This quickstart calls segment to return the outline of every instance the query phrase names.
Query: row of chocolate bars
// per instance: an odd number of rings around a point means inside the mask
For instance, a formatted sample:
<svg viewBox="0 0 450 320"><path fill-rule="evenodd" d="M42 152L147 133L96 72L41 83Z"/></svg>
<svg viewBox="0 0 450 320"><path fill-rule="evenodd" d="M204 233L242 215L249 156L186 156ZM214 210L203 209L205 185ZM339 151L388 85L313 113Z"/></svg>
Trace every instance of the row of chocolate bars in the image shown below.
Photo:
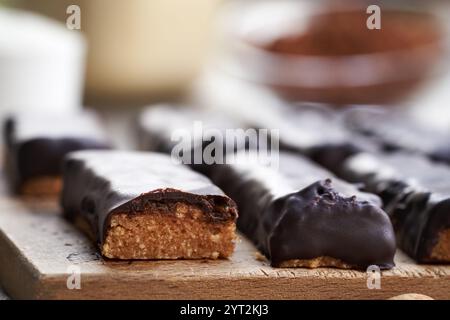
<svg viewBox="0 0 450 320"><path fill-rule="evenodd" d="M95 114L88 112L64 117L27 115L12 116L5 122L5 168L9 183L14 193L37 196L60 195L63 214L96 240L103 256L114 259L208 259L227 258L232 255L236 242L235 227L249 238L274 267L331 267L360 269L373 265L386 269L394 267L394 256L397 246L419 263L450 263L450 149L448 139L428 130L414 126L404 117L356 109L338 113L313 107L277 108L261 115L237 120L228 115L192 108L160 105L147 108L139 116L138 133L141 151L114 151ZM170 155L176 143L172 138L174 130L192 130L195 120L201 121L204 128L213 128L218 132L235 128L278 128L280 147L276 167L254 160L259 150L248 150L246 143L233 146L234 161L221 164L198 163L190 166L175 163ZM192 148L205 148L205 141L202 135Z"/></svg>

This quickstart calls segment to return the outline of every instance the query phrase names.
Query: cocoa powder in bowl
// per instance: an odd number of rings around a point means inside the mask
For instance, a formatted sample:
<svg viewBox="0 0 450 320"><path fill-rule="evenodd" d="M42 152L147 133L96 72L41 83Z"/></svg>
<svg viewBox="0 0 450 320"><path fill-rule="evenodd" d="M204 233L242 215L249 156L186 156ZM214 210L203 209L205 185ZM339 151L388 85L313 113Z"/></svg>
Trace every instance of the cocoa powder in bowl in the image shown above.
<svg viewBox="0 0 450 320"><path fill-rule="evenodd" d="M406 97L418 87L430 74L442 54L442 36L440 26L433 15L414 11L383 10L381 14L381 30L371 30L367 28L366 21L369 16L364 9L341 10L319 13L308 19L308 26L296 29L294 23L291 30L268 41L259 42L251 37L246 37L245 41L258 51L259 66L263 68L261 82L268 85L290 100L305 100L341 104L366 103L392 103Z"/></svg>
<svg viewBox="0 0 450 320"><path fill-rule="evenodd" d="M292 29L292 34L288 34L284 37L276 39L271 43L265 45L264 49L275 53L303 55L333 56L367 54L392 51L413 49L418 47L435 43L439 40L440 34L433 18L429 16L417 13L407 13L400 11L391 11L383 12L381 16L381 29L369 30L366 25L368 15L362 10L356 11L339 11L317 15L313 18L306 32L297 33Z"/></svg>

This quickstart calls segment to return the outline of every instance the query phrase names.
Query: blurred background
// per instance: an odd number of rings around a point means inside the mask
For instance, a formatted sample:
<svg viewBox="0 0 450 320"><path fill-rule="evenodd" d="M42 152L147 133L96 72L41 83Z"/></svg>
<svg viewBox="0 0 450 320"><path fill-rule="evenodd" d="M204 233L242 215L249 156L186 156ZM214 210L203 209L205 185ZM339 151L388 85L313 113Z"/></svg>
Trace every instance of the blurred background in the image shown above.
<svg viewBox="0 0 450 320"><path fill-rule="evenodd" d="M227 111L253 113L263 104L288 104L308 101L323 103L339 110L353 104L374 105L378 107L407 110L419 121L444 131L450 131L450 76L449 69L450 1L350 1L267 0L263 1L239 0L26 0L0 0L0 112L35 109L52 111L73 110L85 105L103 110L119 110L123 113L141 106L161 101L190 101L196 104ZM368 30L366 8L373 3L381 7L381 30ZM65 22L72 15L65 10L74 3L80 7L81 30L69 30Z"/></svg>

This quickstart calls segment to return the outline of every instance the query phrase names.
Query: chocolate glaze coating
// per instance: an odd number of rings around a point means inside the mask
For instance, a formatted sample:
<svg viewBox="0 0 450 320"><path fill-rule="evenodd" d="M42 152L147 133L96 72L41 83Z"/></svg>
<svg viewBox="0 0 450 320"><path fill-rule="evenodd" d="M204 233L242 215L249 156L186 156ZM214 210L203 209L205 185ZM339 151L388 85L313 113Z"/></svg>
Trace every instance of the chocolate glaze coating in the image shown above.
<svg viewBox="0 0 450 320"><path fill-rule="evenodd" d="M342 126L339 118L335 112L315 104L303 104L299 106L286 106L282 105L261 107L261 112L250 118L241 114L239 120L213 111L208 111L186 107L176 107L168 105L159 105L146 108L139 117L139 137L141 149L167 153L171 153L177 142L171 139L173 133L177 130L182 130L194 136L192 143L185 145L185 149L190 150L192 155L198 149L203 150L214 138L214 134L202 137L194 133L194 121L201 121L205 131L213 129L224 138L226 129L240 129L245 130L249 128L264 129L274 129L279 131L279 147L283 150L297 152L307 156L324 167L333 171L338 169L339 165L349 156L364 151L378 150L378 146L361 136L356 136ZM222 153L226 154L227 150L235 151L243 149L258 149L258 145L252 145L245 141L224 140ZM207 173L209 166L194 166L196 170ZM272 141L266 140L269 146Z"/></svg>
<svg viewBox="0 0 450 320"><path fill-rule="evenodd" d="M42 176L57 176L61 174L63 159L66 154L72 151L87 149L104 149L109 148L110 144L103 131L95 114L88 112L60 115L17 114L6 119L4 127L4 136L6 148L6 170L13 190L17 191L23 183L29 179Z"/></svg>
<svg viewBox="0 0 450 320"><path fill-rule="evenodd" d="M210 221L218 223L236 218L237 214L234 202L207 178L183 165L174 163L169 156L157 153L95 150L96 151L80 151L69 154L66 158L64 165L64 184L61 201L65 216L72 220L78 215L83 216L90 223L100 245L104 240L105 229L108 225L108 220L113 213L120 213L135 214L143 211L148 202L184 201L198 205L208 216ZM217 208L224 208L223 212L217 212Z"/></svg>
<svg viewBox="0 0 450 320"><path fill-rule="evenodd" d="M306 103L292 106L286 105L279 105L275 107L266 106L264 111L266 115L261 115L254 119L246 119L253 127L275 129L279 129L280 147L283 150L297 152L310 158L315 162L328 169L334 172L338 170L340 164L348 157L354 154L365 151L373 151L378 150L379 146L371 141L346 129L342 124L341 118L339 114L326 105L322 104Z"/></svg>
<svg viewBox="0 0 450 320"><path fill-rule="evenodd" d="M415 121L407 114L403 112L391 112L368 108L356 108L348 113L345 119L348 128L371 139L382 146L384 150L389 152L401 150L418 153L425 155L431 159L450 164L450 136L443 133L432 128L423 126Z"/></svg>
<svg viewBox="0 0 450 320"><path fill-rule="evenodd" d="M385 210L389 214L394 226L399 247L418 262L440 262L430 257L433 248L438 240L439 233L444 230L450 228L450 169L445 165L433 163L423 156L404 152L398 152L389 154L359 154L348 159L344 164L343 177L351 181L364 183L365 190L378 194L383 199Z"/></svg>
<svg viewBox="0 0 450 320"><path fill-rule="evenodd" d="M161 104L145 108L139 116L138 121L140 147L144 150L171 153L173 148L179 141L176 140L181 136L175 132L186 133L193 138L190 144L186 145L186 149L193 149L198 147L202 147L204 143L213 139L216 133L223 135L226 129L234 129L244 126L237 121L225 115L210 111L197 109L187 106L178 106ZM201 122L203 131L213 130L210 135L201 136L201 132L195 132L195 122ZM171 139L175 133L175 140Z"/></svg>
<svg viewBox="0 0 450 320"><path fill-rule="evenodd" d="M281 152L279 159L279 170L257 162L255 152L247 156L241 151L232 164L216 165L210 177L238 204L240 214L237 227L252 240L263 254L270 259L273 266L278 266L281 262L293 259L310 259L323 256L327 256L339 259L353 266L361 268L374 264L386 269L394 266L393 259L396 247L394 233L388 217L379 206L381 202L377 196L359 191L352 185L338 179L326 170L315 165L305 158L291 153Z"/></svg>
<svg viewBox="0 0 450 320"><path fill-rule="evenodd" d="M250 143L246 137L247 126L231 117L212 111L197 109L187 106L180 106L166 105L162 104L148 107L140 114L138 121L140 148L143 150L161 152L171 154L178 157L185 164L189 165L198 171L207 174L211 167L205 161L205 157L202 157L203 152L208 148L214 148L218 152L222 152L223 157L228 152L235 152L236 150L258 148L254 143ZM195 126L201 122L201 131ZM231 131L234 135L227 135L227 130Z"/></svg>

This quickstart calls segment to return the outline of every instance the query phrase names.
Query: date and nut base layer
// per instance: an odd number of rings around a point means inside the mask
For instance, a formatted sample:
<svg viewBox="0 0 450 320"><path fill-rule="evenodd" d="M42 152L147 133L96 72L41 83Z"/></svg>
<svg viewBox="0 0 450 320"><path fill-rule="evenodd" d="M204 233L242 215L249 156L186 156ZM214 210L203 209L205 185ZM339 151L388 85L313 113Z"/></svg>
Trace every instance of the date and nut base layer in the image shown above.
<svg viewBox="0 0 450 320"><path fill-rule="evenodd" d="M210 222L199 207L181 202L177 202L172 205L164 206L150 206L141 213L130 215L124 212L114 213L109 220L104 242L100 250L105 257L123 259L196 259L207 258L212 259L227 258L233 254L235 238L235 224L233 219L223 222Z"/></svg>
<svg viewBox="0 0 450 320"><path fill-rule="evenodd" d="M430 261L435 261L450 262L450 229L446 229L446 230L440 232L438 236L436 245L432 248L430 256Z"/></svg>
<svg viewBox="0 0 450 320"><path fill-rule="evenodd" d="M46 198L57 199L59 195L62 188L62 180L60 176L44 176L42 177L32 178L24 182L20 188L19 193L27 197L35 197Z"/></svg>

